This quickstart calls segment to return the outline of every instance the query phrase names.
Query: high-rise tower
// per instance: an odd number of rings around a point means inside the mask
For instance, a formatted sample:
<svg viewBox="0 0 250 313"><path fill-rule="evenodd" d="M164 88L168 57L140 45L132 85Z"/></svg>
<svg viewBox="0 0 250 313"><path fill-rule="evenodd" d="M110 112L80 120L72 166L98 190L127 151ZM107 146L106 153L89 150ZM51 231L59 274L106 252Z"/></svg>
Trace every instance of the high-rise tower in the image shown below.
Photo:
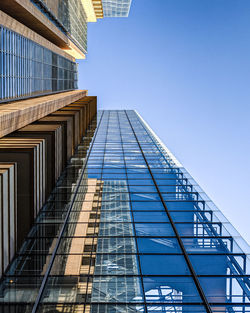
<svg viewBox="0 0 250 313"><path fill-rule="evenodd" d="M88 130L87 135L78 147L75 154L48 201L41 211L21 250L5 275L1 287L0 302L5 313L16 312L88 312L171 312L228 313L249 312L250 307L248 246L219 210L149 127L135 110L100 111Z"/></svg>

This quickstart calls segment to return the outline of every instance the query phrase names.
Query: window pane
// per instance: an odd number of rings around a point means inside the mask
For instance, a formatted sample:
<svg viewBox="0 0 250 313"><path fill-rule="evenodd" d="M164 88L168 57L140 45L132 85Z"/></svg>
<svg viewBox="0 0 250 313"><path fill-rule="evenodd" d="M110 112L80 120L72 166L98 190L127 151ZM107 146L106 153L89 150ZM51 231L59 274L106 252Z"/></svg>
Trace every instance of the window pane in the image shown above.
<svg viewBox="0 0 250 313"><path fill-rule="evenodd" d="M177 241L175 238L137 238L138 247L139 253L181 253L181 250Z"/></svg>
<svg viewBox="0 0 250 313"><path fill-rule="evenodd" d="M143 279L144 288L147 302L161 302L165 303L182 302L200 302L201 300L199 294L195 285L191 277L148 277Z"/></svg>
<svg viewBox="0 0 250 313"><path fill-rule="evenodd" d="M143 275L189 275L190 273L186 263L184 257L180 255L142 255L140 257L142 272Z"/></svg>

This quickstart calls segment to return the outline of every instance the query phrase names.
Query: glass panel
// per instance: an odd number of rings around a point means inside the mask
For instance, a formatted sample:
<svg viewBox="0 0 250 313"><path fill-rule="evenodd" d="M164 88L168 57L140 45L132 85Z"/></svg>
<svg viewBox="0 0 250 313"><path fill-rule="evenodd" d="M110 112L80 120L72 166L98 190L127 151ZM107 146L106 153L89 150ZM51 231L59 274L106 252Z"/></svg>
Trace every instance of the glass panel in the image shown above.
<svg viewBox="0 0 250 313"><path fill-rule="evenodd" d="M190 255L189 257L198 275L228 275L226 274L235 275L243 275L250 274L245 270L242 269L246 269L246 258L244 254L237 256L232 256L207 254L205 255Z"/></svg>
<svg viewBox="0 0 250 313"><path fill-rule="evenodd" d="M237 313L249 313L250 311L250 304L237 305L237 304L232 305L228 304L224 304L226 305L222 305L210 306L212 307L212 311L216 313L232 313L230 312Z"/></svg>
<svg viewBox="0 0 250 313"><path fill-rule="evenodd" d="M184 305L177 305L170 304L166 305L156 305L152 306L148 305L147 307L147 311L150 312L169 313L175 312L176 313L199 313L207 313L207 312L203 306Z"/></svg>
<svg viewBox="0 0 250 313"><path fill-rule="evenodd" d="M34 303L38 294L38 293L42 279L38 277L25 277L23 276L18 278L16 277L8 277L4 279L1 283L1 288L0 303L7 303L11 304L20 303L30 304ZM25 305L25 308L31 308L28 304L27 307Z"/></svg>
<svg viewBox="0 0 250 313"><path fill-rule="evenodd" d="M169 223L169 220L167 216L166 212L140 212L137 211L133 212L134 221L137 222L164 222Z"/></svg>
<svg viewBox="0 0 250 313"><path fill-rule="evenodd" d="M181 250L177 241L175 238L167 238L161 237L159 238L155 237L153 238L137 238L137 241L139 253L181 253Z"/></svg>
<svg viewBox="0 0 250 313"><path fill-rule="evenodd" d="M190 273L186 263L184 257L180 255L141 255L140 258L142 273L144 275L189 275Z"/></svg>
<svg viewBox="0 0 250 313"><path fill-rule="evenodd" d="M129 195L131 196L131 200L134 201L159 201L160 199L159 195L156 193L139 193L135 194L136 193Z"/></svg>
<svg viewBox="0 0 250 313"><path fill-rule="evenodd" d="M179 303L186 302L200 302L201 300L199 294L193 281L191 277L149 277L147 278L143 278L144 289L147 302L169 303L177 302Z"/></svg>
<svg viewBox="0 0 250 313"><path fill-rule="evenodd" d="M161 211L165 211L164 207L161 202L151 201L153 202L149 201L151 202L133 202L132 205L132 210L138 211L143 210L155 211L153 210Z"/></svg>
<svg viewBox="0 0 250 313"><path fill-rule="evenodd" d="M95 269L95 275L138 275L137 261L137 257L134 255L112 254L107 254L109 255L103 254L98 254L97 256L96 254Z"/></svg>
<svg viewBox="0 0 250 313"><path fill-rule="evenodd" d="M93 281L91 297L91 302L120 302L125 303L142 302L143 298L140 279L136 277L120 277L111 276L107 277L94 277Z"/></svg>
<svg viewBox="0 0 250 313"><path fill-rule="evenodd" d="M136 253L135 240L130 238L117 237L113 238L112 237L108 238L98 238L97 252L100 253L125 253L123 254L130 253Z"/></svg>
<svg viewBox="0 0 250 313"><path fill-rule="evenodd" d="M174 232L172 228L171 224L163 223L136 223L135 225L136 235L139 236L174 236Z"/></svg>
<svg viewBox="0 0 250 313"><path fill-rule="evenodd" d="M236 302L240 303L249 302L250 298L249 285L249 277L236 277L238 278L230 277L200 277L199 279L202 287L207 298L209 302L214 303L232 303Z"/></svg>

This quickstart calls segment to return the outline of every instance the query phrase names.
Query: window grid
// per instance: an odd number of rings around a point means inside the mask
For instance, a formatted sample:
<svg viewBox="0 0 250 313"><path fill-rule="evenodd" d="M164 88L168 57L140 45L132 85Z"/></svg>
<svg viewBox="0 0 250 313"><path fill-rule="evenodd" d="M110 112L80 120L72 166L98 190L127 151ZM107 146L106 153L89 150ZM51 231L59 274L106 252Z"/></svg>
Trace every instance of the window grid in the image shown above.
<svg viewBox="0 0 250 313"><path fill-rule="evenodd" d="M139 117L134 111L99 111L97 118L97 130L94 122L65 172L58 181L56 188L38 217L22 248L4 278L0 300L5 311L5 302L17 307L20 312L50 312L54 310L61 312L206 312L250 312L249 297L249 272L247 252L238 245L236 235L228 230L230 225L216 207L211 207L211 202L187 174L183 168L178 167ZM81 265L69 267L70 262L81 259ZM54 251L55 241L59 242L58 249ZM77 250L77 244L82 244L82 251ZM77 233L76 229L85 230L85 233ZM82 214L89 217L84 220L80 219ZM48 271L48 264L53 259L52 266Z"/></svg>
<svg viewBox="0 0 250 313"><path fill-rule="evenodd" d="M128 17L132 0L102 0L103 9L104 17Z"/></svg>
<svg viewBox="0 0 250 313"><path fill-rule="evenodd" d="M6 101L52 93L62 91L76 89L77 87L77 65L73 62L14 32L0 25L0 101Z"/></svg>
<svg viewBox="0 0 250 313"><path fill-rule="evenodd" d="M33 4L37 6L40 11L44 14L62 31L85 53L87 53L87 17L82 4L81 0L54 1L48 0L30 0Z"/></svg>

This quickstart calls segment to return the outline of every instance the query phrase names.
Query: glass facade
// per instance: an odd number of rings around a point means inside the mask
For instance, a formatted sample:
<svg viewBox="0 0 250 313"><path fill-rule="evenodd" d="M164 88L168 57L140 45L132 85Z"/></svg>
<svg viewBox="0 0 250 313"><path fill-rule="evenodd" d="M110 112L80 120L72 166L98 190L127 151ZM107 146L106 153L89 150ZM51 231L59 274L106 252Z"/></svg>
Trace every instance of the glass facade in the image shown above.
<svg viewBox="0 0 250 313"><path fill-rule="evenodd" d="M82 4L82 0L29 0L34 4L62 31L85 53L87 53L87 17Z"/></svg>
<svg viewBox="0 0 250 313"><path fill-rule="evenodd" d="M157 137L135 111L117 110L119 111L100 111L59 181L48 202L42 210L16 258L4 276L1 286L0 300L2 312L9 313L48 312L91 312L95 313L116 312L198 312L237 313L250 312L249 247L187 172L172 156Z"/></svg>
<svg viewBox="0 0 250 313"><path fill-rule="evenodd" d="M104 17L128 17L132 0L102 0L103 7L103 11Z"/></svg>
<svg viewBox="0 0 250 313"><path fill-rule="evenodd" d="M77 65L73 62L22 36L0 25L0 102L52 93L75 89L77 88Z"/></svg>

